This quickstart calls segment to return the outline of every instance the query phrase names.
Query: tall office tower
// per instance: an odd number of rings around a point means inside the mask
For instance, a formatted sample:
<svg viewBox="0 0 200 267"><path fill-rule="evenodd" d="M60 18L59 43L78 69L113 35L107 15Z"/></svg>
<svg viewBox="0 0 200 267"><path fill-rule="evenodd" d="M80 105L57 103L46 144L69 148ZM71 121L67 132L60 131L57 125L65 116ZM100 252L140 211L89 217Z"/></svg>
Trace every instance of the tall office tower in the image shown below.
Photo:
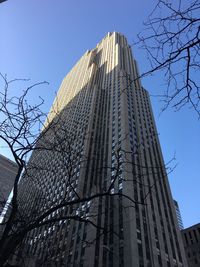
<svg viewBox="0 0 200 267"><path fill-rule="evenodd" d="M9 159L2 155L0 155L0 216L2 212L6 202L12 189L14 184L14 180L16 176L18 168L17 164Z"/></svg>
<svg viewBox="0 0 200 267"><path fill-rule="evenodd" d="M86 52L63 80L46 122L46 127L50 129L41 139L29 162L29 166L38 166L30 171L29 176L22 179L20 193L21 204L26 206L33 216L39 211L44 212L58 204L61 206L43 220L44 224L49 219L63 218L59 223L49 224L34 230L30 233L26 243L27 253L36 257L39 267L45 261L48 266L53 266L108 267L175 266L187 266L182 241L178 227L174 205L167 178L148 93L141 85L135 60L133 59L131 49L123 35L115 32L109 34L93 49ZM61 201L71 201L71 204L64 207ZM47 145L50 149L39 149L39 145L43 146ZM84 202L79 202L79 198L87 198ZM55 141L55 145L52 151L50 147ZM100 196L89 199L96 194Z"/></svg>
<svg viewBox="0 0 200 267"><path fill-rule="evenodd" d="M178 203L175 199L174 201L175 209L178 222L179 229L181 230L185 227L183 227L183 223L182 219L181 214Z"/></svg>

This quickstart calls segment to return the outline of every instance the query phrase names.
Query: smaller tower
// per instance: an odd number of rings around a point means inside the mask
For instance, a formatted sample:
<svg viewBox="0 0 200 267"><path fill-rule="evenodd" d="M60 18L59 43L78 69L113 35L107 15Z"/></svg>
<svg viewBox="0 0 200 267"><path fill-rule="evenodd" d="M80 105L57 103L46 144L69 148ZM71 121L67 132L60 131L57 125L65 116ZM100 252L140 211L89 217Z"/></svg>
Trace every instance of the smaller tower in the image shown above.
<svg viewBox="0 0 200 267"><path fill-rule="evenodd" d="M181 214L178 203L175 199L174 201L174 204L177 217L179 229L182 230L184 229L182 228L184 228L182 219Z"/></svg>

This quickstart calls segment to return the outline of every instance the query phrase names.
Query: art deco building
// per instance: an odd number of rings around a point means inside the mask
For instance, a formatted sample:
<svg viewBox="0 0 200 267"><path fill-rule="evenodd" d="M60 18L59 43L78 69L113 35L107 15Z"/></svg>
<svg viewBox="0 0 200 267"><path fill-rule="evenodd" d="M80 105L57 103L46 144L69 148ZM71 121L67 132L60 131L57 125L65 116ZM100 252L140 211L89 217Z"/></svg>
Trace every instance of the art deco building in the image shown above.
<svg viewBox="0 0 200 267"><path fill-rule="evenodd" d="M63 219L58 222L45 225L32 231L26 241L27 254L36 258L39 266L48 266L111 267L174 266L187 266L181 237L178 227L176 215L159 142L148 93L142 86L138 77L137 63L132 56L131 49L123 35L115 32L107 34L103 40L93 49L86 52L63 80L46 122L47 132L43 129L42 137L29 162L30 171L29 176L25 175L21 183L20 200L30 213L26 218L33 216L38 212L43 212L59 204L60 208L51 213L43 222L53 219L55 221L60 215ZM71 201L70 205L62 205L63 201ZM40 145L50 147L47 149L39 149ZM85 202L78 202L81 198L85 198ZM52 144L56 144L53 150L50 148ZM96 194L100 196L89 199Z"/></svg>

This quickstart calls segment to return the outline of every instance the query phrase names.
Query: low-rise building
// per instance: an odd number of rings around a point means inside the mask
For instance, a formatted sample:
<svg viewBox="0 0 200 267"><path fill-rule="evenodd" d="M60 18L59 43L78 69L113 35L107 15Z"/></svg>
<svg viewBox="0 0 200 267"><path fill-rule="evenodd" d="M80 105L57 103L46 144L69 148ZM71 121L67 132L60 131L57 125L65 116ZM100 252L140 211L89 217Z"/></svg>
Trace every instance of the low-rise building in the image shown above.
<svg viewBox="0 0 200 267"><path fill-rule="evenodd" d="M182 234L186 255L188 262L188 266L191 267L199 267L200 265L200 223L195 225L194 225L185 229L181 231L182 233Z"/></svg>

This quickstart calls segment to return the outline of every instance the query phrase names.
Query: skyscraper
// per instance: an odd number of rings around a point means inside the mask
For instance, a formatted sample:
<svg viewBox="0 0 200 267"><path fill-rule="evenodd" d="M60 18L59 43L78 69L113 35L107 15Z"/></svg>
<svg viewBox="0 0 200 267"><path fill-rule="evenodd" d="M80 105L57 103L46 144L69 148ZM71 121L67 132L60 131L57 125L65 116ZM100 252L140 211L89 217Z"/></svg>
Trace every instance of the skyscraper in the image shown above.
<svg viewBox="0 0 200 267"><path fill-rule="evenodd" d="M131 49L123 35L115 32L109 34L93 49L86 52L63 80L46 122L46 127L51 129L44 136L39 143L50 145L57 139L55 149L37 150L33 153L28 166L34 166L28 175L23 176L19 193L20 204L25 206L32 214L36 214L36 209L42 212L59 204L61 208L48 215L48 220L60 217L64 218L57 223L47 224L32 231L26 241L27 254L35 256L38 262L46 262L47 266L78 266L83 267L124 266L128 267L157 266L187 266L181 237L177 225L175 211L160 147L148 93L142 86L138 78L137 62L133 59ZM75 203L80 198L88 198L96 194L98 197ZM64 200L71 201L72 205L61 206ZM101 196L109 190L109 194Z"/></svg>

